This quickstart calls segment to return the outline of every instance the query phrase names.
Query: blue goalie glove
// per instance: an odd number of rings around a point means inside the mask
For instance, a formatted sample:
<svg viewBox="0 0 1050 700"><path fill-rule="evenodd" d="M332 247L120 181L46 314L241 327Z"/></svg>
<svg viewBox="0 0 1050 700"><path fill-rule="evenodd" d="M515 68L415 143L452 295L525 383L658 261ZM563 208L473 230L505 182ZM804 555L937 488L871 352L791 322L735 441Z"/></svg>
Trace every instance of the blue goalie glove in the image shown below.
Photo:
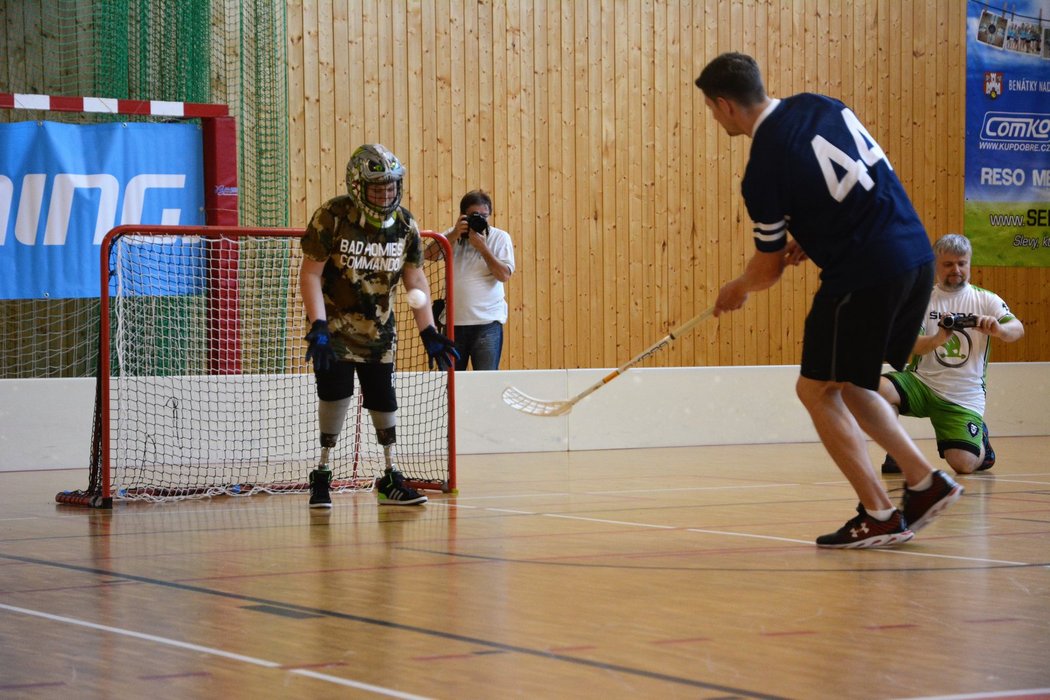
<svg viewBox="0 0 1050 700"><path fill-rule="evenodd" d="M429 366L432 370L436 362L438 368L443 371L450 369L460 356L452 341L437 331L434 326L429 326L422 331L420 335L429 358Z"/></svg>
<svg viewBox="0 0 1050 700"><path fill-rule="evenodd" d="M308 363L312 360L315 372L320 371L325 371L331 368L336 361L336 357L331 344L331 337L326 320L315 320L310 331L304 338L309 343L305 358Z"/></svg>

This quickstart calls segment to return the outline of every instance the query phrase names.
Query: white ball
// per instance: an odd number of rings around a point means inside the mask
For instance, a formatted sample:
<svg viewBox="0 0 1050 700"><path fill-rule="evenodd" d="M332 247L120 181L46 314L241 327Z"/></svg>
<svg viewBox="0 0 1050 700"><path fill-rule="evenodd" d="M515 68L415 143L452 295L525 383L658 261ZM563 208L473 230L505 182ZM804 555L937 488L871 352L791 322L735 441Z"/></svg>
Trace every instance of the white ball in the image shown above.
<svg viewBox="0 0 1050 700"><path fill-rule="evenodd" d="M428 302L427 294L423 291L419 289L413 289L408 291L407 296L407 302L409 306L415 309L423 307Z"/></svg>

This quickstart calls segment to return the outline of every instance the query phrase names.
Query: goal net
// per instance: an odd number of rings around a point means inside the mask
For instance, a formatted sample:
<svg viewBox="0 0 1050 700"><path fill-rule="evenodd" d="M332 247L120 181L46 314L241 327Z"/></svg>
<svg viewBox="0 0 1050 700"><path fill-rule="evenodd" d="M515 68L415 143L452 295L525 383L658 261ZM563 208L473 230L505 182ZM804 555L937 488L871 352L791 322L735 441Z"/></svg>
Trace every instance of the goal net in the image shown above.
<svg viewBox="0 0 1050 700"><path fill-rule="evenodd" d="M57 494L58 502L107 507L115 500L163 500L261 493L298 493L308 491L308 472L315 468L320 453L315 380L304 358L308 327L298 286L301 230L218 227L121 227L110 233L102 245L102 280L99 362L89 488ZM455 490L454 373L431 370L402 285L392 294L398 334L394 381L399 406L396 455L398 467L415 488ZM384 465L383 452L357 390L337 447L330 451L334 491L368 489ZM425 231L424 238L439 241L442 256L425 267L434 300L445 297L451 285L450 257L444 238Z"/></svg>

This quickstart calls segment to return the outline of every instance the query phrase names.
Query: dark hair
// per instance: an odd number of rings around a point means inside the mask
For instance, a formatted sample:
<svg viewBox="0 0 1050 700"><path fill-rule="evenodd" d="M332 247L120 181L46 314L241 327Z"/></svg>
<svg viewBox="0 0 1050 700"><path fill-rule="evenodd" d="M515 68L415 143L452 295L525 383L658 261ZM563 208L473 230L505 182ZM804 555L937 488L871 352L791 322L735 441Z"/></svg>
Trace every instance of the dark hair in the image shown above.
<svg viewBox="0 0 1050 700"><path fill-rule="evenodd" d="M493 211L493 207L491 197L483 190L477 189L469 192L463 196L460 202L460 213L464 215L469 207L479 205L484 205L488 207L490 215Z"/></svg>
<svg viewBox="0 0 1050 700"><path fill-rule="evenodd" d="M741 53L729 52L720 55L707 64L694 83L704 93L705 97L713 100L719 97L730 99L745 105L759 104L766 96L758 64L752 57Z"/></svg>

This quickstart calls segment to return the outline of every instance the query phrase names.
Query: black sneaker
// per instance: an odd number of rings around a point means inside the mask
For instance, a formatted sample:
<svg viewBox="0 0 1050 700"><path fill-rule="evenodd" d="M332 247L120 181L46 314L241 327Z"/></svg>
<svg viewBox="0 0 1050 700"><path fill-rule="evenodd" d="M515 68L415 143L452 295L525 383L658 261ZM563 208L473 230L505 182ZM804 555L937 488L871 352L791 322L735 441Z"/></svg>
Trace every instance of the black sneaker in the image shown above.
<svg viewBox="0 0 1050 700"><path fill-rule="evenodd" d="M984 471L993 467L996 460L995 452L990 445L988 428L986 423L982 423L982 439L985 452L985 456L981 465L977 467L976 471Z"/></svg>
<svg viewBox="0 0 1050 700"><path fill-rule="evenodd" d="M911 529L916 532L927 525L946 508L960 498L964 491L963 487L942 471L938 470L933 472L933 482L926 490L918 491L905 487L901 508L905 519Z"/></svg>
<svg viewBox="0 0 1050 700"><path fill-rule="evenodd" d="M882 474L900 474L901 470L899 466L893 458L888 454L887 454L884 461L881 466L881 470Z"/></svg>
<svg viewBox="0 0 1050 700"><path fill-rule="evenodd" d="M857 509L858 515L849 521L836 532L820 536L816 540L817 546L831 548L864 548L894 546L912 539L914 533L908 528L900 511L896 509L888 521L880 521L868 514L862 504L858 504Z"/></svg>
<svg viewBox="0 0 1050 700"><path fill-rule="evenodd" d="M396 470L390 470L375 480L375 490L379 505L397 505L401 506L423 504L428 500L426 496L420 493L406 483L402 474Z"/></svg>
<svg viewBox="0 0 1050 700"><path fill-rule="evenodd" d="M331 508L332 506L329 490L331 479L331 470L326 470L316 469L311 471L309 477L310 491L309 508Z"/></svg>

